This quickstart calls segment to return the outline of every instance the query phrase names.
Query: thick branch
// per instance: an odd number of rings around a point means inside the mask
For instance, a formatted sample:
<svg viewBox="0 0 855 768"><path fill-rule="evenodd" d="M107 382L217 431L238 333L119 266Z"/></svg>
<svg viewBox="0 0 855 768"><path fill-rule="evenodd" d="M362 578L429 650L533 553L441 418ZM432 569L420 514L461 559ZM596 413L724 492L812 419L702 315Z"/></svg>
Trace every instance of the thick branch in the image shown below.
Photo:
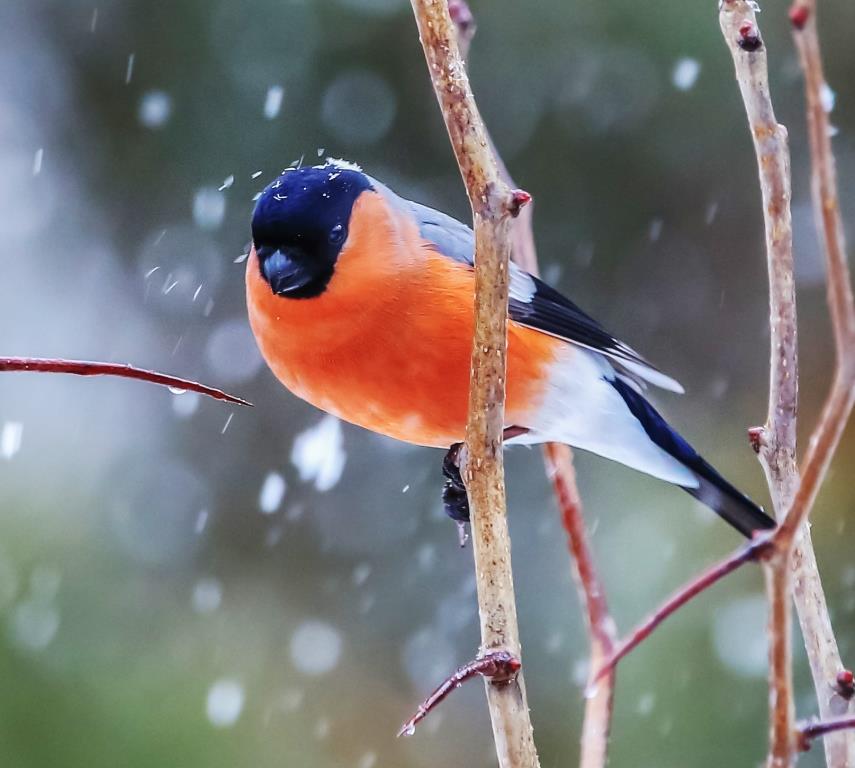
<svg viewBox="0 0 855 768"><path fill-rule="evenodd" d="M189 380L124 364L58 359L11 357L2 357L0 361L0 371L19 372L42 372L70 374L84 376L110 376L141 380L183 391L193 391L217 399L242 405L251 406L248 401L208 386Z"/></svg>
<svg viewBox="0 0 855 768"><path fill-rule="evenodd" d="M567 534L580 601L586 612L590 649L589 668L592 675L612 653L616 631L596 569L586 530L581 499L577 488L572 451L568 446L551 443L544 445L544 458L547 474L552 482L563 525ZM613 705L614 675L612 671L586 698L585 714L582 730L579 768L602 768L606 764ZM534 275L540 274L533 230L533 204L525 205L512 223L512 258L522 268ZM465 0L449 0L449 10L456 27L461 55L466 59L476 28L475 20ZM517 186L492 141L491 146L499 167L499 174L510 188Z"/></svg>
<svg viewBox="0 0 855 768"><path fill-rule="evenodd" d="M509 218L518 208L518 200L501 178L468 82L446 0L411 0L431 78L472 207L476 242L475 275L475 320L466 442L468 451L464 474L470 505L483 652L507 651L518 657L520 650L506 513L502 447L507 335L508 264L510 251ZM538 763L522 675L505 684L485 683L499 762L501 768L534 768Z"/></svg>
<svg viewBox="0 0 855 768"><path fill-rule="evenodd" d="M796 306L793 271L789 155L786 129L776 122L769 91L766 51L757 23L753 5L746 0L724 0L720 7L720 25L735 65L736 77L742 95L758 161L765 227L770 293L771 354L769 408L760 443L759 457L765 471L777 517L781 519L790 506L798 484L796 460L796 426L798 375ZM764 566L770 609L769 630L770 742L767 766L784 768L793 765L795 752L794 733L795 716L792 675L790 579L791 546L777 547Z"/></svg>

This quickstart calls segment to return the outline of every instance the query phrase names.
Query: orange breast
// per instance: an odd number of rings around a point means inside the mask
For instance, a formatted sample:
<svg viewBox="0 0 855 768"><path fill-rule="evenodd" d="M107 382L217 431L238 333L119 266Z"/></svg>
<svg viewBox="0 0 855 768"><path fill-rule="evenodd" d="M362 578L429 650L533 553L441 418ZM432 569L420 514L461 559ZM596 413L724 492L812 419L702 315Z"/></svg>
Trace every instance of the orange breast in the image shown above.
<svg viewBox="0 0 855 768"><path fill-rule="evenodd" d="M289 390L314 405L345 420L393 438L422 445L446 447L463 439L467 414L474 282L472 271L424 246L414 225L391 213L378 193L365 192L355 204L348 239L326 291L317 298L302 300L275 296L261 276L254 250L247 261L247 297L250 321L262 353L275 375ZM539 406L549 365L562 342L511 322L509 326L507 423L525 427L526 415Z"/></svg>

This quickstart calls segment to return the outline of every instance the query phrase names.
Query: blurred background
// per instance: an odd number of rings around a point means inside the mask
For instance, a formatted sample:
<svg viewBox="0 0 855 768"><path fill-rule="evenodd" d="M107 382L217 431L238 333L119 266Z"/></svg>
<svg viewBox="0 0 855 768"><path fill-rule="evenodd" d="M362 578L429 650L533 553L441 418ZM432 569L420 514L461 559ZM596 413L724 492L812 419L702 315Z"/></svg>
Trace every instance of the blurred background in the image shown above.
<svg viewBox="0 0 855 768"><path fill-rule="evenodd" d="M0 7L0 346L1 353L128 361L203 380L252 399L255 409L241 409L132 382L7 373L0 385L0 758L7 766L305 766L309 768L491 766L495 760L481 684L460 691L410 739L393 738L399 725L437 681L474 654L479 642L471 550L461 551L439 504L441 452L403 446L325 417L282 390L260 360L245 320L242 260L254 195L289 163L331 155L350 158L403 194L467 219L467 204L428 81L408 2L397 0L5 0ZM744 431L764 418L768 369L767 289L756 167L729 56L720 36L714 3L481 0L473 3L479 25L470 72L482 111L513 174L536 199L536 232L544 276L685 385L686 396L654 396L672 420L723 473L765 505L765 483ZM763 757L766 729L764 606L760 573L749 567L683 610L620 667L611 766L651 767L756 765ZM544 766L575 765L586 674L586 640L562 531L537 450L513 449L508 455L508 484L519 612L534 724ZM577 465L588 523L616 621L625 631L677 585L737 544L737 536L684 493L602 460L580 454ZM812 424L829 382L831 352L821 264L810 209L802 88L783 2L769 2L760 19L771 56L773 96L792 143L802 371L802 436ZM855 652L855 568L851 547L855 434L850 426L816 510L814 536L844 658ZM826 0L821 22L846 219L855 211L854 5ZM816 711L802 651L797 658L800 716ZM819 746L802 763L821 765Z"/></svg>

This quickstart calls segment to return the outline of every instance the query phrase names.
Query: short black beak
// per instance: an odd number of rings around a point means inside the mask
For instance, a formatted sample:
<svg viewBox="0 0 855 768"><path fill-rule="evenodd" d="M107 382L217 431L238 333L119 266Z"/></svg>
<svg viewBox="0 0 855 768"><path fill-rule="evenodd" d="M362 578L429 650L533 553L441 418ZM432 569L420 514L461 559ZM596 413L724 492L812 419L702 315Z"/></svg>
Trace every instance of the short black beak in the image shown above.
<svg viewBox="0 0 855 768"><path fill-rule="evenodd" d="M267 246L263 246L257 249L262 276L269 284L273 293L282 296L295 293L306 287L313 279L306 255L298 248L284 248L276 249Z"/></svg>

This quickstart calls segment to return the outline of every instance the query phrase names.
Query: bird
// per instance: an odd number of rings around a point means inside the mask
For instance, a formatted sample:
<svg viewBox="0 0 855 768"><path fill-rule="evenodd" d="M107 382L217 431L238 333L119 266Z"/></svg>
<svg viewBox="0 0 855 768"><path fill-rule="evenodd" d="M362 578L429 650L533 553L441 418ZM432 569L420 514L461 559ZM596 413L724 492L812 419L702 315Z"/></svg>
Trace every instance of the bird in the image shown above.
<svg viewBox="0 0 855 768"><path fill-rule="evenodd" d="M245 274L249 322L262 356L278 380L297 397L345 421L407 443L446 449L444 498L447 513L459 522L469 519L464 490L454 459L465 433L473 330L474 236L469 226L433 208L405 199L352 162L328 158L320 165L287 168L259 194L251 219L252 238ZM718 473L656 410L645 395L648 385L681 394L683 387L617 338L556 289L511 263L509 269L506 399L506 445L559 442L609 459L684 489L748 538L776 524L761 508Z"/></svg>

